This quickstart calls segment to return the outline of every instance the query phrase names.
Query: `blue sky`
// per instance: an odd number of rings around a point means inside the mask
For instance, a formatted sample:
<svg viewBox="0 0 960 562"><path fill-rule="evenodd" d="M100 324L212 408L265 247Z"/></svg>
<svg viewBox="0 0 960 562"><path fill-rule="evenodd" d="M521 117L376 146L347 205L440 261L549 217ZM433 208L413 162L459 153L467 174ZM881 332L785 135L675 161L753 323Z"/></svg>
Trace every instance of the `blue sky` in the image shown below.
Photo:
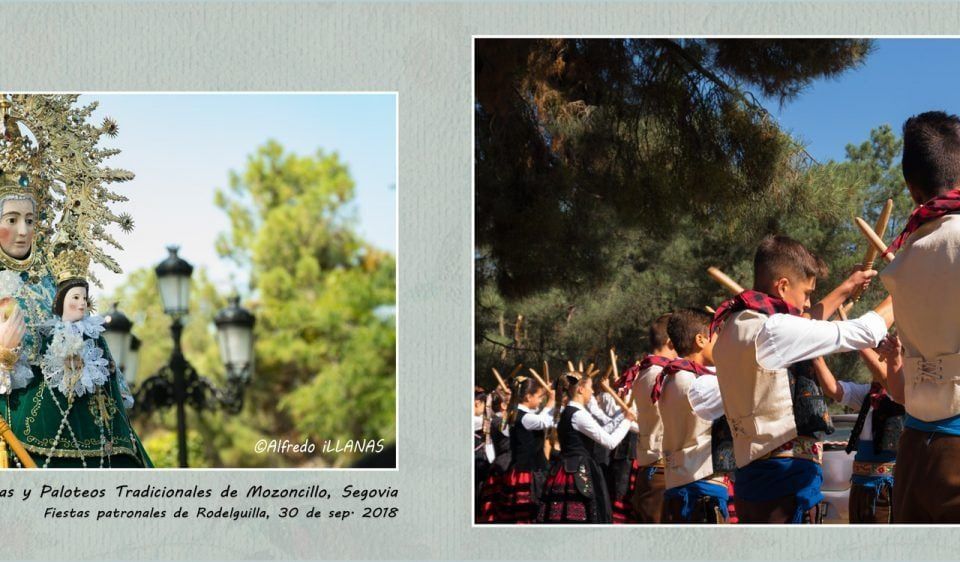
<svg viewBox="0 0 960 562"><path fill-rule="evenodd" d="M890 124L898 135L907 117L929 110L943 110L949 113L960 113L960 39L876 39L874 51L861 68L844 73L834 80L817 81L798 98L780 109L776 100L765 100L764 106L775 115L781 126L807 145L809 151L818 161L841 160L845 157L844 147L849 143L858 144L867 140L871 129L883 124Z"/></svg>
<svg viewBox="0 0 960 562"><path fill-rule="evenodd" d="M355 209L359 230L372 244L396 254L396 97L392 94L94 94L81 96L80 102L100 101L93 122L111 115L119 124L119 135L104 144L122 149L122 153L106 161L108 165L132 170L137 178L116 188L131 200L114 208L131 213L137 226L132 234L116 236L126 250L112 253L126 272L154 265L166 257L165 245L181 245L180 255L197 267L206 267L215 283L227 293L235 282L242 287L247 278L215 255L214 242L218 233L228 230L227 216L213 205L215 188L227 186L228 170L243 170L248 155L270 138L277 140L288 150L302 155L315 153L317 149L337 153L348 165L356 186ZM109 291L123 279L100 269L95 271Z"/></svg>

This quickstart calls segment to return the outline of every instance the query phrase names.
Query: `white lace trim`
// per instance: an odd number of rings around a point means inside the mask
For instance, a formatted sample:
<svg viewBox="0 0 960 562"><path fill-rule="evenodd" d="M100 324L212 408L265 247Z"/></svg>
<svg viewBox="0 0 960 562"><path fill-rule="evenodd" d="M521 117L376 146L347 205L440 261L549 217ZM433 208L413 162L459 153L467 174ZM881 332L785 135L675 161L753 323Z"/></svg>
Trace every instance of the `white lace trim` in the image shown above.
<svg viewBox="0 0 960 562"><path fill-rule="evenodd" d="M81 396L87 393L93 393L96 388L105 384L109 378L108 363L101 348L97 347L95 339L85 339L84 334L90 338L97 338L103 331L103 317L92 315L76 322L66 322L58 321L54 324L50 344L40 363L41 369L45 379L51 387L55 387L66 396ZM67 358L80 358L79 365L73 366L68 364Z"/></svg>
<svg viewBox="0 0 960 562"><path fill-rule="evenodd" d="M26 354L22 353L18 358L12 371L0 370L0 395L9 394L14 390L24 388L29 385L33 378L33 372L27 360Z"/></svg>
<svg viewBox="0 0 960 562"><path fill-rule="evenodd" d="M0 298L15 297L24 284L20 277L19 273L11 270L0 271Z"/></svg>

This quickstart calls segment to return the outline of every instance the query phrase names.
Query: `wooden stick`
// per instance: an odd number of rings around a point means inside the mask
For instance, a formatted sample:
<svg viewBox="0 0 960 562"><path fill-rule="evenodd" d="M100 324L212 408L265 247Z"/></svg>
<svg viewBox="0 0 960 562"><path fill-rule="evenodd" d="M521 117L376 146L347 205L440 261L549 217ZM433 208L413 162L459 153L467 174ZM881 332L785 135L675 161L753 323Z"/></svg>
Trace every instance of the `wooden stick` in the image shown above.
<svg viewBox="0 0 960 562"><path fill-rule="evenodd" d="M509 376L511 379L519 373L523 366L521 362L513 369Z"/></svg>
<svg viewBox="0 0 960 562"><path fill-rule="evenodd" d="M569 372L576 372L576 369L572 361L568 360L567 363L568 368Z"/></svg>
<svg viewBox="0 0 960 562"><path fill-rule="evenodd" d="M845 305L841 305L837 310L837 314L838 314L841 320L845 321L848 319L847 312L854 303L850 302Z"/></svg>
<svg viewBox="0 0 960 562"><path fill-rule="evenodd" d="M613 347L610 350L611 364L613 371L614 376L614 380L619 379L619 371L617 365L617 358Z"/></svg>
<svg viewBox="0 0 960 562"><path fill-rule="evenodd" d="M887 250L887 247L870 226L860 217L856 217L855 222L858 227L871 244L876 247L881 256L888 262L892 262L894 258L893 254Z"/></svg>
<svg viewBox="0 0 960 562"><path fill-rule="evenodd" d="M547 383L549 384L552 382L550 378L549 370L549 366L547 361L544 361L544 376Z"/></svg>
<svg viewBox="0 0 960 562"><path fill-rule="evenodd" d="M893 203L892 199L888 199L885 204L883 209L880 214L874 229L879 239L882 240L885 234L893 208ZM873 268L878 252L877 248L872 243L868 245L862 264L863 270L868 270ZM857 302L860 298L864 290L861 285L854 289L850 297L850 301Z"/></svg>
<svg viewBox="0 0 960 562"><path fill-rule="evenodd" d="M717 268L712 266L707 269L708 274L714 279L735 295L742 293L745 289L724 273Z"/></svg>
<svg viewBox="0 0 960 562"><path fill-rule="evenodd" d="M621 409L625 413L630 411L628 404L613 390L604 379L601 383L601 388L606 392L610 394Z"/></svg>
<svg viewBox="0 0 960 562"><path fill-rule="evenodd" d="M504 380L496 368L492 368L493 373L498 383L498 385L505 393L510 391L506 384Z"/></svg>
<svg viewBox="0 0 960 562"><path fill-rule="evenodd" d="M537 381L545 390L550 391L550 386L534 369L530 368L528 370Z"/></svg>
<svg viewBox="0 0 960 562"><path fill-rule="evenodd" d="M716 314L716 310L713 308L707 305L705 305L704 308L705 311L711 314Z"/></svg>
<svg viewBox="0 0 960 562"><path fill-rule="evenodd" d="M4 419L0 416L0 439L4 440L20 461L24 468L38 468L30 455L23 446L10 427Z"/></svg>

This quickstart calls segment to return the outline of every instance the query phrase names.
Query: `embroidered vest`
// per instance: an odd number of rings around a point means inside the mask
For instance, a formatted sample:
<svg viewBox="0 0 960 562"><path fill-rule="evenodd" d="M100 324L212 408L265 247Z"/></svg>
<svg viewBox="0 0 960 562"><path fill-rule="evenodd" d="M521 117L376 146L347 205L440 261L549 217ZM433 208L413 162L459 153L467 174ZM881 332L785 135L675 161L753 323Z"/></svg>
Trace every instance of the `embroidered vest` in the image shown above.
<svg viewBox="0 0 960 562"><path fill-rule="evenodd" d="M767 316L758 312L744 309L727 319L720 331L713 353L726 416L732 433L737 467L743 467L775 450L799 436L794 411L793 386L787 369L770 370L762 368L756 361L756 340Z"/></svg>
<svg viewBox="0 0 960 562"><path fill-rule="evenodd" d="M960 329L960 286L956 281L960 275L960 215L948 215L924 224L911 234L898 253L895 260L884 269L880 277L892 297L898 333L904 348L904 383L906 412L919 420L932 422L960 415Z"/></svg>
<svg viewBox="0 0 960 562"><path fill-rule="evenodd" d="M666 488L673 488L709 477L714 473L712 454L712 434L713 424L695 415L688 399L688 391L696 376L688 371L679 371L665 379L663 386L663 392L658 402L663 423L663 453L665 461Z"/></svg>

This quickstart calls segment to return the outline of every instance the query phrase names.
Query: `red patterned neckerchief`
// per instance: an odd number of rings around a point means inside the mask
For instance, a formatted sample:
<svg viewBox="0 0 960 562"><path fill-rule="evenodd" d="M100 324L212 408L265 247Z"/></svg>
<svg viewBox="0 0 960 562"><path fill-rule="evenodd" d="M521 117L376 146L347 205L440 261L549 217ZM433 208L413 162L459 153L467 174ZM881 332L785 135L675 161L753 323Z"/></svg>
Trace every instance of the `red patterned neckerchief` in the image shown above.
<svg viewBox="0 0 960 562"><path fill-rule="evenodd" d="M752 310L768 315L779 313L801 316L802 311L796 308L779 298L754 290L746 290L732 298L725 301L718 307L710 328L711 335L721 326L728 316L743 310Z"/></svg>
<svg viewBox="0 0 960 562"><path fill-rule="evenodd" d="M614 387L622 398L633 385L638 375L642 372L654 365L664 367L671 361L668 358L656 355L649 354L629 368L617 380Z"/></svg>
<svg viewBox="0 0 960 562"><path fill-rule="evenodd" d="M925 223L949 214L960 212L960 188L956 188L944 194L935 197L915 208L909 217L904 229L888 247L888 252L895 253L912 233Z"/></svg>
<svg viewBox="0 0 960 562"><path fill-rule="evenodd" d="M714 373L698 362L678 358L669 362L661 371L657 376L655 383L651 392L651 400L655 405L661 396L663 387L666 377L674 374L680 371L686 371L694 373L698 377L704 375L714 375Z"/></svg>

